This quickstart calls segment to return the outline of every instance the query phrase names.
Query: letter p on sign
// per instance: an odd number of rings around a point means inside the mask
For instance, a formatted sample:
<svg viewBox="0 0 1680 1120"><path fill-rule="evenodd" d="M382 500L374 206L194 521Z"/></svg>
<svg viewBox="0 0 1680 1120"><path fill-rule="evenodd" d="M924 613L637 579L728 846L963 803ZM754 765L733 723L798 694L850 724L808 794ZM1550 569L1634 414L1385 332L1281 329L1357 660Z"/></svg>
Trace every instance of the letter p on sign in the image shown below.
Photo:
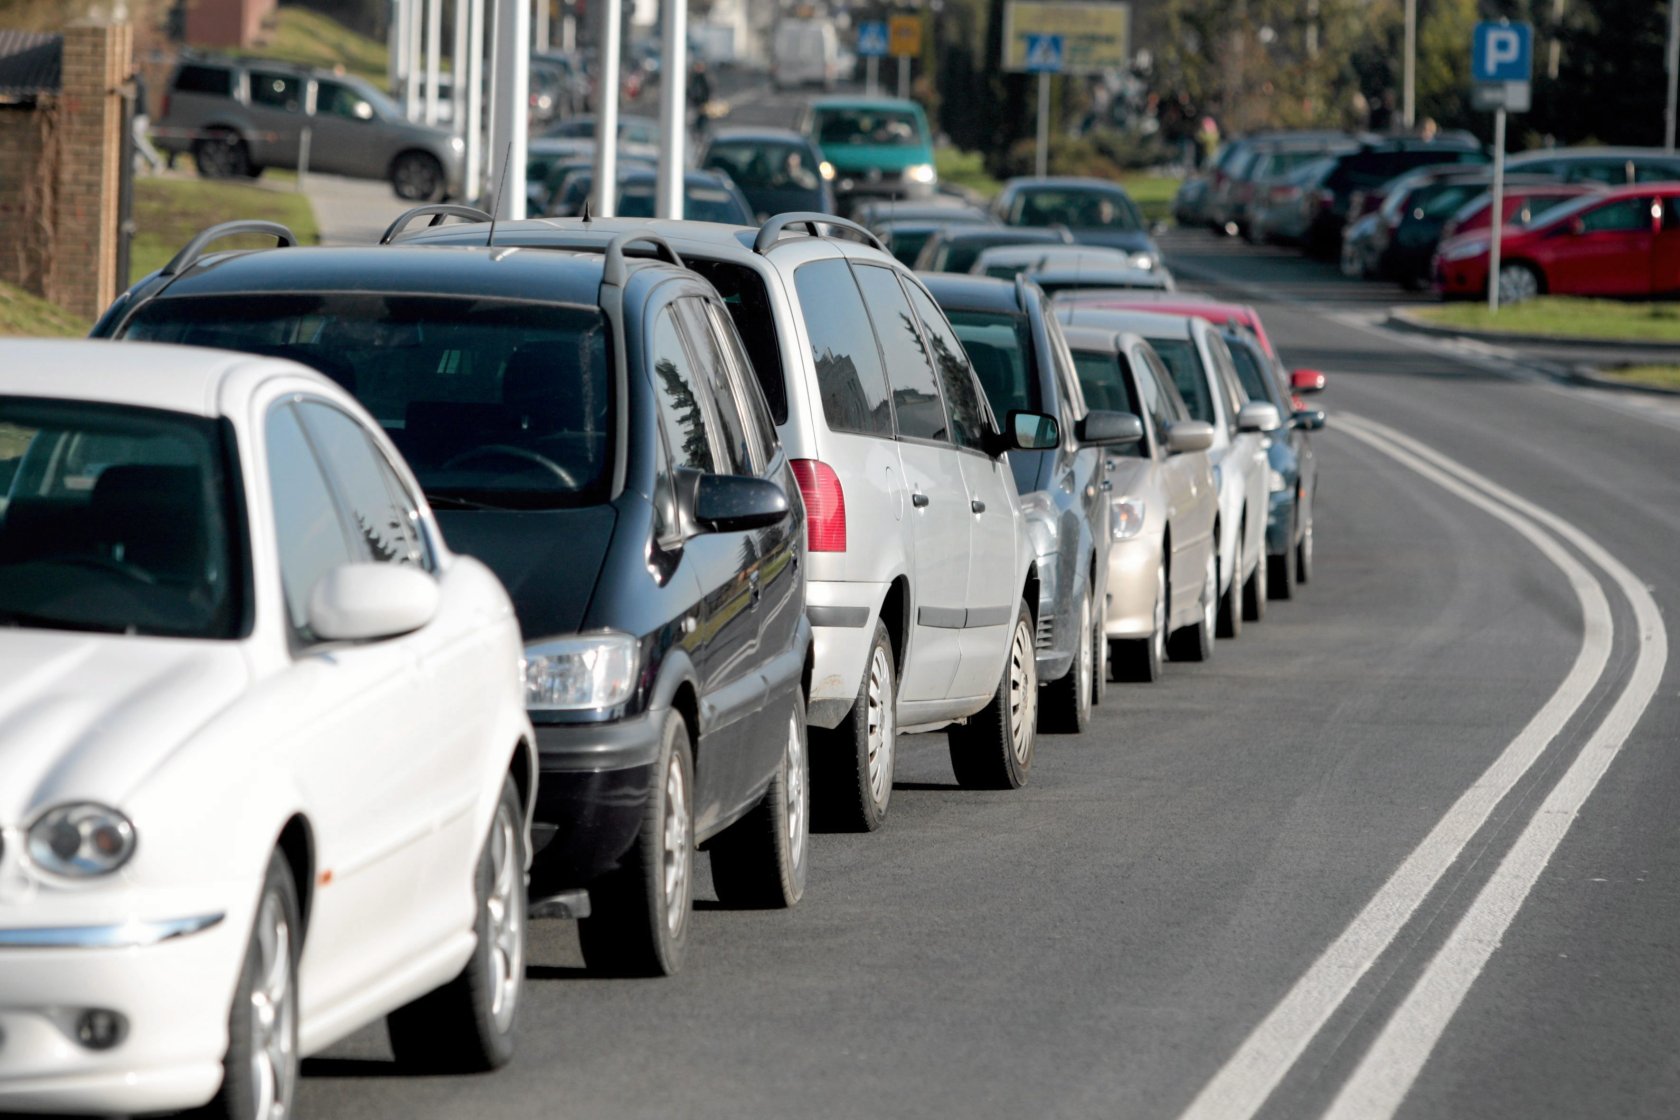
<svg viewBox="0 0 1680 1120"><path fill-rule="evenodd" d="M1476 26L1473 39L1472 77L1475 82L1505 82L1530 80L1532 67L1532 25L1520 23L1483 22Z"/></svg>

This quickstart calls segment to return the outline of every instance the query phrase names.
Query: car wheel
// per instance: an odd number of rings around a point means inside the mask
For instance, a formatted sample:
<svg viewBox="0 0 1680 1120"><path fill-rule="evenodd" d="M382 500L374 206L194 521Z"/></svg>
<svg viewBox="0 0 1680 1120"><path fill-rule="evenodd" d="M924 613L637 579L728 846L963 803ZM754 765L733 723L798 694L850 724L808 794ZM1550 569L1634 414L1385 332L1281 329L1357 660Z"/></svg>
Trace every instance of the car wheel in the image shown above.
<svg viewBox="0 0 1680 1120"><path fill-rule="evenodd" d="M1243 618L1243 586L1242 571L1243 565L1242 550L1244 530L1240 525L1233 547L1229 581L1220 599L1217 633L1220 638L1235 638L1240 636Z"/></svg>
<svg viewBox="0 0 1680 1120"><path fill-rule="evenodd" d="M1158 569L1155 600L1153 610L1153 627L1150 636L1144 639L1117 641L1111 644L1110 655L1114 681L1153 682L1161 678L1167 653L1167 582L1164 562Z"/></svg>
<svg viewBox="0 0 1680 1120"><path fill-rule="evenodd" d="M814 736L812 797L818 826L826 831L872 832L883 825L893 786L896 748L896 675L891 640L884 623L878 620L859 693L847 715L835 729Z"/></svg>
<svg viewBox="0 0 1680 1120"><path fill-rule="evenodd" d="M241 178L249 175L250 164L249 151L244 141L233 131L226 129L213 129L204 137L194 142L193 149L195 166L200 176L209 179Z"/></svg>
<svg viewBox="0 0 1680 1120"><path fill-rule="evenodd" d="M1270 598L1285 601L1293 599L1298 578L1299 556L1297 548L1293 543L1288 543L1283 553L1269 558L1269 585L1267 590ZM1296 520L1292 517L1286 541L1294 543L1296 536Z"/></svg>
<svg viewBox="0 0 1680 1120"><path fill-rule="evenodd" d="M692 907L694 853L693 784L689 730L683 717L675 711L667 713L660 755L639 834L622 866L591 889L592 915L579 921L579 941L587 966L601 973L623 976L673 975L681 969L686 947Z"/></svg>
<svg viewBox="0 0 1680 1120"><path fill-rule="evenodd" d="M1501 305L1520 302L1537 297L1544 291L1544 284L1540 275L1532 266L1519 262L1501 264L1498 282L1498 300Z"/></svg>
<svg viewBox="0 0 1680 1120"><path fill-rule="evenodd" d="M223 1082L217 1094L199 1115L224 1120L284 1120L295 1112L297 1083L299 1079L297 967L303 938L297 887L285 857L277 851L270 858L229 1016L227 1050L223 1063Z"/></svg>
<svg viewBox="0 0 1680 1120"><path fill-rule="evenodd" d="M1307 584L1311 581L1314 556L1314 526L1310 516L1302 532L1301 539L1295 550L1297 554L1296 575L1298 584Z"/></svg>
<svg viewBox="0 0 1680 1120"><path fill-rule="evenodd" d="M1020 603L998 688L985 708L962 724L952 726L948 732L949 753L958 784L969 789L1017 789L1027 784L1035 748L1036 730L1037 684L1033 620L1026 604Z"/></svg>
<svg viewBox="0 0 1680 1120"><path fill-rule="evenodd" d="M525 976L525 927L527 902L524 813L517 787L511 775L507 776L474 872L474 953L461 973L444 985L387 1016L388 1035L399 1065L416 1072L482 1072L504 1067L513 1055L515 1021Z"/></svg>
<svg viewBox="0 0 1680 1120"><path fill-rule="evenodd" d="M1088 637L1090 630L1090 608L1088 596L1082 595L1075 616L1076 634L1075 653L1067 673L1062 678L1045 684L1039 712L1039 729L1047 732L1074 734L1083 732L1089 726L1093 688L1093 660L1091 644Z"/></svg>
<svg viewBox="0 0 1680 1120"><path fill-rule="evenodd" d="M1243 616L1246 621L1262 621L1265 615L1269 584L1269 557L1262 538L1255 568L1243 586Z"/></svg>
<svg viewBox="0 0 1680 1120"><path fill-rule="evenodd" d="M445 188L443 171L440 162L428 153L411 151L400 154L393 162L391 170L391 183L397 196L407 201L426 202L441 198Z"/></svg>
<svg viewBox="0 0 1680 1120"><path fill-rule="evenodd" d="M1209 660L1213 654L1218 597L1216 561L1211 550L1207 561L1200 601L1201 609L1197 622L1174 632L1171 636L1168 651L1173 660L1203 662Z"/></svg>
<svg viewBox="0 0 1680 1120"><path fill-rule="evenodd" d="M733 907L764 909L793 907L801 899L807 879L809 822L808 747L805 713L806 701L802 690L796 690L786 724L784 749L768 790L757 806L717 838L710 847L712 879L720 902Z"/></svg>

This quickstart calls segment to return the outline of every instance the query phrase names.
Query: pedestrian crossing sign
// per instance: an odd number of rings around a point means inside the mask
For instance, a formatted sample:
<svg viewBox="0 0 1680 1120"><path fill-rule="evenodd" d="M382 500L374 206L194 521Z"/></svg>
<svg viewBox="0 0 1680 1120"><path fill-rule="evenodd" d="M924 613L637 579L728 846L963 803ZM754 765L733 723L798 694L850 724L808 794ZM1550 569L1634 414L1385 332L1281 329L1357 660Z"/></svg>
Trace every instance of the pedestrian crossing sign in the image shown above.
<svg viewBox="0 0 1680 1120"><path fill-rule="evenodd" d="M1025 63L1026 71L1032 73L1058 73L1062 71L1064 63L1063 36L1054 34L1028 34Z"/></svg>
<svg viewBox="0 0 1680 1120"><path fill-rule="evenodd" d="M860 57L885 57L888 52L888 40L887 27L885 21L872 21L859 24L856 54Z"/></svg>

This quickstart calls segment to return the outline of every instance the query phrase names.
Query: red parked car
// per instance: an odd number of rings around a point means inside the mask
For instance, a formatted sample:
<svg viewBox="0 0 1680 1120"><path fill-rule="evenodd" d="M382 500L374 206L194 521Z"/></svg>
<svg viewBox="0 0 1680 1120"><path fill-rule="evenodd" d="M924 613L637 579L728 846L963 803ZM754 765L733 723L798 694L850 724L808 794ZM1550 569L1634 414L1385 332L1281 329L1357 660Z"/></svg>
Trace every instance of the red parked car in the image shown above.
<svg viewBox="0 0 1680 1120"><path fill-rule="evenodd" d="M1508 225L1503 231L1499 282L1501 302L1513 302L1543 293L1586 296L1631 297L1680 292L1680 183L1637 184L1581 198L1546 212L1528 226ZM1486 232L1460 234L1442 243L1434 264L1437 287L1446 298L1471 298L1487 292L1490 242Z"/></svg>
<svg viewBox="0 0 1680 1120"><path fill-rule="evenodd" d="M1602 184L1588 182L1537 184L1515 188L1508 182L1504 193L1502 209L1505 225L1529 225L1537 218L1544 217L1551 208L1587 194L1601 194L1605 188ZM1461 234L1466 234L1488 229L1491 223L1491 193L1485 192L1464 203L1448 220L1442 228L1442 240Z"/></svg>

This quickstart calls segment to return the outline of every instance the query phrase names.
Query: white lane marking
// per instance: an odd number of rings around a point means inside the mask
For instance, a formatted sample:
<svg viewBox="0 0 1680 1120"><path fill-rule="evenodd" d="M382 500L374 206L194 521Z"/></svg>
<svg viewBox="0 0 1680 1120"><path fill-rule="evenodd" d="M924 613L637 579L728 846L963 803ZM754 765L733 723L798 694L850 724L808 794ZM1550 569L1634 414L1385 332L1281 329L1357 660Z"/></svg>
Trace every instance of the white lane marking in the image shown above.
<svg viewBox="0 0 1680 1120"><path fill-rule="evenodd" d="M1631 571L1575 526L1507 491L1482 483L1485 489L1575 545L1609 575L1634 608L1640 643L1634 668L1625 690L1543 803L1371 1047L1326 1114L1326 1120L1385 1120L1396 1113L1444 1032L1570 828L1656 694L1667 663L1667 635L1655 599ZM1463 478L1470 473L1410 438L1371 422L1369 430Z"/></svg>
<svg viewBox="0 0 1680 1120"><path fill-rule="evenodd" d="M1561 570L1576 595L1583 621L1582 642L1571 669L1542 708L1454 804L1358 914L1249 1035L1181 1115L1181 1120L1244 1120L1255 1115L1370 967L1389 947L1496 808L1589 697L1607 665L1611 649L1612 621L1604 589L1585 567L1531 519L1500 504L1434 466L1397 451L1373 435L1357 417L1338 410L1336 430L1361 441L1513 528Z"/></svg>

